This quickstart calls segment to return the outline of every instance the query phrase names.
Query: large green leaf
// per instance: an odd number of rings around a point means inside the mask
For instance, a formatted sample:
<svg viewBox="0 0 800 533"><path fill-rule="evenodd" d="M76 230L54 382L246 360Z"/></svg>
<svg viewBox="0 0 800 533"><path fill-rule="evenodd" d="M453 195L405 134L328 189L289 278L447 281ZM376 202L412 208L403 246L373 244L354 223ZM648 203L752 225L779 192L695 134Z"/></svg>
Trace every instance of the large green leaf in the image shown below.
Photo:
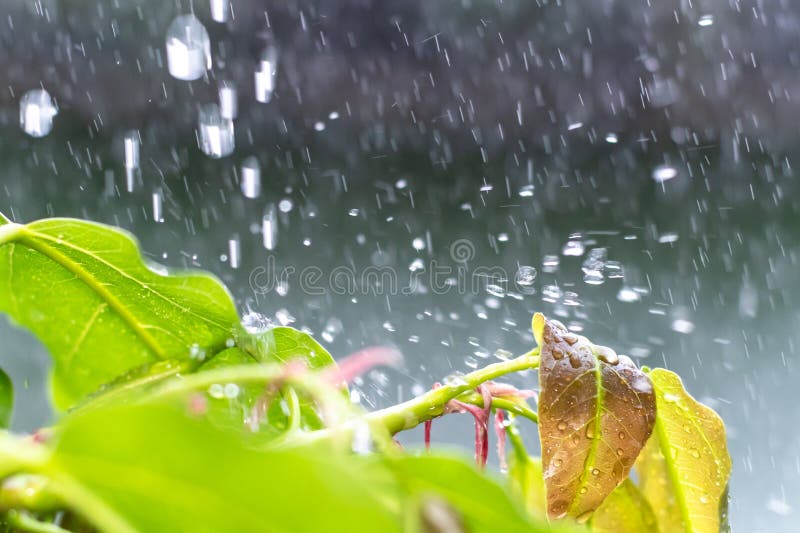
<svg viewBox="0 0 800 533"><path fill-rule="evenodd" d="M464 531L477 532L526 532L533 533L549 531L575 531L570 526L548 527L546 520L533 518L525 513L523 506L509 498L501 486L491 480L461 459L438 456L423 456L413 457L407 456L393 461L398 478L405 489L413 495L442 497L460 516L465 524Z"/></svg>
<svg viewBox="0 0 800 533"><path fill-rule="evenodd" d="M636 486L630 479L626 479L613 491L606 498L592 516L591 521L591 530L595 533L658 533L659 529L654 513L650 505Z"/></svg>
<svg viewBox="0 0 800 533"><path fill-rule="evenodd" d="M7 374L0 368L0 428L7 428L10 424L13 408L13 385L11 380Z"/></svg>
<svg viewBox="0 0 800 533"><path fill-rule="evenodd" d="M134 240L126 233L103 225L71 219L47 219L25 225L13 224L3 216L0 220L0 311L6 312L19 324L29 329L46 345L54 359L53 394L57 406L68 407L103 384L131 369L162 360L189 358L198 351L209 353L220 350L232 335L232 327L238 320L232 300L223 285L210 275L184 272L164 276L148 268L142 260Z"/></svg>
<svg viewBox="0 0 800 533"><path fill-rule="evenodd" d="M718 533L722 524L721 515L727 514L727 485L731 470L731 460L727 450L724 423L714 411L698 402L686 392L679 377L666 369L654 369L649 374L656 391L658 414L654 431L636 466L642 492L655 510L661 530L665 532Z"/></svg>
<svg viewBox="0 0 800 533"><path fill-rule="evenodd" d="M521 457L515 454L509 458L509 466L508 475L512 488L522 499L528 512L533 516L544 516L546 512L546 498L541 459L537 457Z"/></svg>
<svg viewBox="0 0 800 533"><path fill-rule="evenodd" d="M214 429L201 417L189 416L174 404L158 405L151 404L92 410L66 419L57 439L55 452L42 470L52 481L52 489L73 508L103 531L124 533L131 532L283 532L306 531L346 532L400 531L399 508L387 504L386 497L396 499L392 474L372 458L353 458L330 449L312 447L266 452L248 448L237 434Z"/></svg>
<svg viewBox="0 0 800 533"><path fill-rule="evenodd" d="M582 521L588 519L590 515L627 475L652 430L655 418L655 398L650 380L629 358L617 355L608 348L593 345L586 339L569 332L558 323L546 320L541 314L536 314L533 321L534 334L541 348L539 374L541 392L539 399L539 425L548 514L552 518L570 516Z"/></svg>
<svg viewBox="0 0 800 533"><path fill-rule="evenodd" d="M240 371L249 365L282 365L291 360L301 360L313 371L336 365L329 353L307 333L288 327L278 327L251 334L238 326L236 336L238 343L251 351L236 346L222 350L201 364L191 360L165 361L132 370L110 383L105 385L84 404L81 409L95 408L112 403L147 403L167 389L168 396L181 402L193 397L213 425L237 431L251 442L267 442L291 428L303 430L315 430L323 427L318 405L306 391L292 389L287 385L271 386L280 376L275 374L271 380L253 380L257 373L249 373L238 380L221 377L215 380L201 379L186 380L187 374L194 374L193 378L216 375L220 372L237 366Z"/></svg>
<svg viewBox="0 0 800 533"><path fill-rule="evenodd" d="M551 528L543 521L532 521L501 487L462 459L428 456L366 456L346 453L321 443L291 448L264 450L249 448L236 434L212 428L203 417L188 413L185 407L174 403L108 407L86 411L66 418L54 438L55 449L38 469L50 479L49 490L102 531L127 533L156 531L187 532L247 531L252 533L310 531L361 533L413 531L441 531L421 526L449 512L472 533L507 531L573 531L569 526Z"/></svg>

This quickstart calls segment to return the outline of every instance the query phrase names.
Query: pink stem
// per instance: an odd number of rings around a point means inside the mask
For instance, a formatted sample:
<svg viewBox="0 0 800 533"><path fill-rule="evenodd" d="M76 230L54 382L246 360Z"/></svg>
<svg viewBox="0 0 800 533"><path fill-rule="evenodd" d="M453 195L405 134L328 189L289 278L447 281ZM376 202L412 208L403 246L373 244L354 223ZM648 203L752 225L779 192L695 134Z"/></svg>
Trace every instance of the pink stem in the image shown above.
<svg viewBox="0 0 800 533"><path fill-rule="evenodd" d="M431 439L432 419L428 420L424 423L424 438L425 448L428 453L430 450ZM436 389L442 386L439 382L435 382L432 387L432 389Z"/></svg>
<svg viewBox="0 0 800 533"><path fill-rule="evenodd" d="M431 438L432 420L427 420L424 424L424 438L425 450L430 453Z"/></svg>
<svg viewBox="0 0 800 533"><path fill-rule="evenodd" d="M500 469L502 472L506 472L508 468L507 466L505 449L506 441L506 433L504 412L498 409L495 416L495 429L497 436L497 451L500 463Z"/></svg>

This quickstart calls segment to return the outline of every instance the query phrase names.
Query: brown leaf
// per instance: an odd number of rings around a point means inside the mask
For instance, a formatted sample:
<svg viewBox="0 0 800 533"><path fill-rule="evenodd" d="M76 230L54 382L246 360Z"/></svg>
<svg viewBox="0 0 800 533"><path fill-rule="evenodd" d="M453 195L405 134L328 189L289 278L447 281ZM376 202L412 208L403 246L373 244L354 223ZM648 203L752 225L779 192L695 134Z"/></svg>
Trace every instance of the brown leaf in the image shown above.
<svg viewBox="0 0 800 533"><path fill-rule="evenodd" d="M618 356L609 348L594 345L585 338L569 332L557 321L546 320L542 314L535 314L533 321L534 334L541 348L539 375L541 390L539 400L539 425L548 514L551 519L570 516L584 522L627 475L653 429L656 407L652 382L627 356Z"/></svg>

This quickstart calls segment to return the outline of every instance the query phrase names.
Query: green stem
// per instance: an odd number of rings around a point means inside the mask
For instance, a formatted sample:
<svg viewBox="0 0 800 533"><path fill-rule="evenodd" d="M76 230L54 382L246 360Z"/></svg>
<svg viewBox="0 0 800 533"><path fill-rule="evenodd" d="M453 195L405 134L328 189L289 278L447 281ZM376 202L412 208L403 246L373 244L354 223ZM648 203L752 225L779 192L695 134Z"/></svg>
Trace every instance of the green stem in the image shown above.
<svg viewBox="0 0 800 533"><path fill-rule="evenodd" d="M6 221L0 221L0 242L0 246L18 240L22 234L24 226Z"/></svg>
<svg viewBox="0 0 800 533"><path fill-rule="evenodd" d="M538 424L538 413L522 402L504 398L496 397L491 400L491 407L494 409L500 409L526 418ZM483 407L483 397L479 394L472 392L460 395L456 399L460 401L481 407Z"/></svg>
<svg viewBox="0 0 800 533"><path fill-rule="evenodd" d="M4 479L12 475L20 473L36 473L40 472L49 459L49 453L45 447L28 439L24 439L6 432L0 432L0 479Z"/></svg>
<svg viewBox="0 0 800 533"><path fill-rule="evenodd" d="M265 384L285 376L284 368L278 364L243 364L234 366L217 368L193 374L184 375L179 379L171 379L155 389L144 399L148 402L193 390L204 389L219 383L233 383L244 384L248 383L259 384Z"/></svg>
<svg viewBox="0 0 800 533"><path fill-rule="evenodd" d="M516 424L514 415L513 414L509 416L509 423L506 427L506 434L515 454L516 459L521 463L527 463L530 459Z"/></svg>
<svg viewBox="0 0 800 533"><path fill-rule="evenodd" d="M6 514L6 518L9 524L17 530L22 532L33 533L68 533L68 530L62 528L55 524L37 520L36 518L25 512L12 510Z"/></svg>
<svg viewBox="0 0 800 533"><path fill-rule="evenodd" d="M366 416L371 420L379 421L393 434L413 427L442 415L448 402L465 393L473 390L483 383L512 373L539 368L538 347L517 358L493 364L460 377L453 381L413 399L388 408L371 413Z"/></svg>
<svg viewBox="0 0 800 533"><path fill-rule="evenodd" d="M538 368L540 351L536 348L517 358L492 364L451 381L416 398L366 415L366 421L372 426L379 423L392 435L443 415L447 402L460 396L471 392L481 384L509 374ZM219 368L171 380L158 387L147 397L148 401L192 390L203 389L217 383L266 383L283 378L306 389L323 407L343 400L334 390L320 382L314 374L298 377L286 377L283 366L276 364L263 365L241 365ZM535 412L518 403L508 400L496 399L495 407L507 410L536 421L538 417ZM315 440L329 435L331 430L321 430L302 438ZM329 424L336 425L335 421L329 420Z"/></svg>
<svg viewBox="0 0 800 533"><path fill-rule="evenodd" d="M288 432L293 432L299 430L300 426L301 418L300 402L295 389L291 387L285 387L284 391L289 409L289 425Z"/></svg>

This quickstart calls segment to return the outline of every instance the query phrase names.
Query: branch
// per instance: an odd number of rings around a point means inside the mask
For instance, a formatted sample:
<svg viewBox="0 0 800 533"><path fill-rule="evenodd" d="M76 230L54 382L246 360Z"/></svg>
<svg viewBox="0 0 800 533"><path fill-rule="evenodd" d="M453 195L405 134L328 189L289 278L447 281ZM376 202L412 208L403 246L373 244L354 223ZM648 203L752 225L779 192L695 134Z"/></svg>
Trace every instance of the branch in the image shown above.
<svg viewBox="0 0 800 533"><path fill-rule="evenodd" d="M446 404L450 401L465 393L470 392L483 383L508 374L539 368L539 348L535 349L514 359L493 364L460 377L453 381L413 399L391 407L368 414L368 419L380 422L392 434L411 428L442 415Z"/></svg>

